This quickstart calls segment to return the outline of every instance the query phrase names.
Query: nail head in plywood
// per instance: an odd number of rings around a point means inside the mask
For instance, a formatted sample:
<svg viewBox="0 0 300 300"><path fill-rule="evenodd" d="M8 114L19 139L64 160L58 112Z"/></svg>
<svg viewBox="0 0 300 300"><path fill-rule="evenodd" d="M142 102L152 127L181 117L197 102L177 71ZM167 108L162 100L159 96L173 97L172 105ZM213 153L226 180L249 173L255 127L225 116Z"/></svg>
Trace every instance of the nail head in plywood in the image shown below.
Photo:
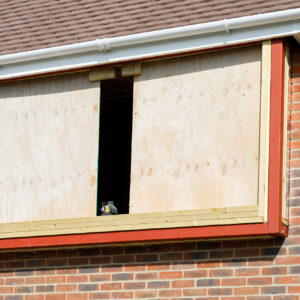
<svg viewBox="0 0 300 300"><path fill-rule="evenodd" d="M89 73L89 80L93 82L94 81L106 80L111 79L115 79L116 77L115 73L115 69L113 68L109 68L111 69L103 69L91 70Z"/></svg>
<svg viewBox="0 0 300 300"><path fill-rule="evenodd" d="M140 63L135 63L133 64L127 65L122 67L121 70L121 74L123 77L136 76L141 74L142 72L142 64Z"/></svg>

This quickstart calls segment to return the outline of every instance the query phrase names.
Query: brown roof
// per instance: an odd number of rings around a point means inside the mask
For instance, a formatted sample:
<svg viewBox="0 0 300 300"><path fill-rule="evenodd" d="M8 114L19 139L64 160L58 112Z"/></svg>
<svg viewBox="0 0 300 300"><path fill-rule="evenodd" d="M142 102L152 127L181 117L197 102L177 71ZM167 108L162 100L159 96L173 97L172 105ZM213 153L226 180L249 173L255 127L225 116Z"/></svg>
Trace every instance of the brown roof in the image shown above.
<svg viewBox="0 0 300 300"><path fill-rule="evenodd" d="M201 23L223 19L295 8L299 7L299 0L270 0L266 1L258 0L236 0L232 1L218 0L100 0L50 0L46 1L40 0L0 0L0 55L81 42L100 38L118 36L186 25Z"/></svg>

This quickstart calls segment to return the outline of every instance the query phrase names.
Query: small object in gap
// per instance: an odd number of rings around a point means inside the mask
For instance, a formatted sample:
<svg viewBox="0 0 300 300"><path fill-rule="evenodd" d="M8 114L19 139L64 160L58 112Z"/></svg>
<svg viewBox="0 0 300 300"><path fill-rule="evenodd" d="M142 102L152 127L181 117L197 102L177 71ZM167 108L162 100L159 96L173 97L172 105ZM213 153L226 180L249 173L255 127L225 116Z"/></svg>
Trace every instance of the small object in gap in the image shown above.
<svg viewBox="0 0 300 300"><path fill-rule="evenodd" d="M116 207L113 202L114 201L109 201L107 202L102 202L101 211L101 216L108 215L117 215L118 213L118 211Z"/></svg>

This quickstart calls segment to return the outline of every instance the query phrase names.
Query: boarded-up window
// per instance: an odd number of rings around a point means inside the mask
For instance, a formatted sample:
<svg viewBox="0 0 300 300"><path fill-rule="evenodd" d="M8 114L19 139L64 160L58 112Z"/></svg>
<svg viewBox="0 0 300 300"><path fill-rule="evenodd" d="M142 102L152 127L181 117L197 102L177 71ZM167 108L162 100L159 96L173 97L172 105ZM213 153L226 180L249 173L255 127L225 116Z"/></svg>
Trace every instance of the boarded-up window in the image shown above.
<svg viewBox="0 0 300 300"><path fill-rule="evenodd" d="M0 197L1 201L0 222L12 222L80 217L95 216L96 212L98 140L99 104L99 83L89 83L87 73L86 73L0 84Z"/></svg>
<svg viewBox="0 0 300 300"><path fill-rule="evenodd" d="M130 213L155 212L258 205L259 191L260 127L261 89L261 72L262 50L260 46L205 54L144 64L142 76L136 77L134 90L133 133Z"/></svg>

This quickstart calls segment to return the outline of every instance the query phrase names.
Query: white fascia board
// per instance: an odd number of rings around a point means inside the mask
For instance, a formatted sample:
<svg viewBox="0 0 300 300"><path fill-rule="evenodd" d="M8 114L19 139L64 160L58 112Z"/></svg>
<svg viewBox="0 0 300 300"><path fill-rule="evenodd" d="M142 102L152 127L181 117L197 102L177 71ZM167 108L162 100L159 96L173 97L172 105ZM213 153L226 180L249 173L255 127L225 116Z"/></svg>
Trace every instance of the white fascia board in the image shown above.
<svg viewBox="0 0 300 300"><path fill-rule="evenodd" d="M271 13L273 18L266 18L266 24L260 25L256 25L263 23L261 16L267 16L271 14L257 15L259 20L254 16L238 18L175 28L140 34L100 40L71 45L50 48L8 55L0 56L0 80L41 74L53 72L66 71L79 68L87 68L92 66L103 65L111 63L119 63L134 60L203 49L212 49L217 47L235 45L250 42L264 40L277 37L296 35L300 33L300 9L296 9L291 21L286 15L281 16L282 22L274 22L274 13ZM280 15L280 12L275 13Z"/></svg>

